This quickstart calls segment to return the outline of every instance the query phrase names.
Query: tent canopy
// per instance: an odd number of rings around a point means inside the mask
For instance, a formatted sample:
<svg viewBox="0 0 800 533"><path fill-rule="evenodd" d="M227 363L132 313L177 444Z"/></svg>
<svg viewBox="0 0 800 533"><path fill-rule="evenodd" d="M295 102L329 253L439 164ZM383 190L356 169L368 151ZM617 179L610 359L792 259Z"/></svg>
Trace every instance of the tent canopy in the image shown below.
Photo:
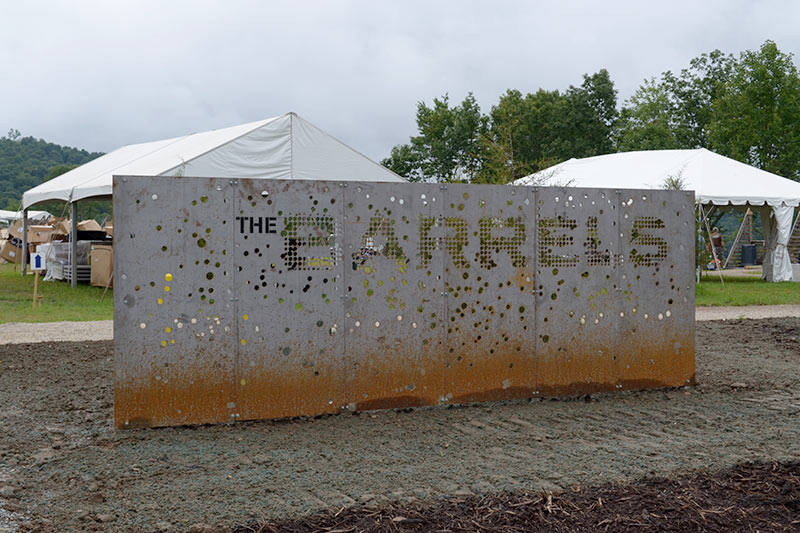
<svg viewBox="0 0 800 533"><path fill-rule="evenodd" d="M16 211L0 210L0 222L11 223L16 220L21 219L23 215L21 211ZM28 218L37 222L46 222L52 215L46 211L28 211Z"/></svg>
<svg viewBox="0 0 800 533"><path fill-rule="evenodd" d="M287 114L256 122L159 141L124 146L25 192L23 196L23 209L50 200L75 201L93 197L112 196L112 175L187 176L202 176L268 179L319 179L349 181L377 181L404 182L404 179L314 126L294 113Z"/></svg>
<svg viewBox="0 0 800 533"><path fill-rule="evenodd" d="M663 150L627 152L570 160L515 181L513 185L541 185L625 189L657 189L672 188L679 181L682 189L695 191L695 203L702 204L752 206L760 212L767 251L764 261L764 278L770 281L791 281L793 277L788 250L794 208L800 205L800 183L779 176L717 154L705 149L688 150ZM671 181L672 187L666 185Z"/></svg>
<svg viewBox="0 0 800 533"><path fill-rule="evenodd" d="M515 181L513 185L566 185L578 187L653 189L663 189L665 180L679 178L683 180L683 189L694 190L696 202L704 204L727 205L760 205L797 207L800 203L800 183L776 175L720 155L705 149L688 150L663 150L628 152L569 160L539 172Z"/></svg>

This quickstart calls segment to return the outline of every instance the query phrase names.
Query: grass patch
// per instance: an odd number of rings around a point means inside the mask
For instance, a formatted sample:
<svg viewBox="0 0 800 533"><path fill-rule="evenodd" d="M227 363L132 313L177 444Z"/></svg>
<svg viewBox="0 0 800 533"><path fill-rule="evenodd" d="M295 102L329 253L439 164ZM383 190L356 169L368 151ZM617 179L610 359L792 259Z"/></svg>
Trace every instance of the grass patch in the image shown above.
<svg viewBox="0 0 800 533"><path fill-rule="evenodd" d="M107 320L113 319L113 290L109 289L103 302L98 302L104 289L81 283L73 290L68 282L55 281L43 282L40 275L39 294L43 295L42 308L32 309L34 275L21 276L19 270L14 272L14 264L0 264L0 323L15 322L41 322Z"/></svg>
<svg viewBox="0 0 800 533"><path fill-rule="evenodd" d="M800 304L800 284L792 282L773 283L764 281L759 276L728 276L723 274L724 284L723 288L717 273L709 273L708 275L704 274L700 284L696 285L696 306L732 306Z"/></svg>

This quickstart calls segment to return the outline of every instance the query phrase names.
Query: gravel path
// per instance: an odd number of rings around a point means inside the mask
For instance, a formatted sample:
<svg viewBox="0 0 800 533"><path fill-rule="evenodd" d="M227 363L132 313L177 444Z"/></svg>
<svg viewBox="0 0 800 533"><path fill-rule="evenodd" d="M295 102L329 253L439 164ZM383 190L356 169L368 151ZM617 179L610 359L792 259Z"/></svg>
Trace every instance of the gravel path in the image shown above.
<svg viewBox="0 0 800 533"><path fill-rule="evenodd" d="M105 321L69 322L35 323L12 323L0 324L0 344L16 344L34 342L50 342L71 341L75 342L109 340L113 340L113 320ZM800 305L765 305L763 306L710 307L701 307L696 309L696 320L700 321L742 319L756 319L786 317L800 317Z"/></svg>
<svg viewBox="0 0 800 533"><path fill-rule="evenodd" d="M113 319L103 321L67 322L32 323L10 323L0 324L0 344L15 344L35 342L84 341L113 340Z"/></svg>
<svg viewBox="0 0 800 533"><path fill-rule="evenodd" d="M700 307L696 308L696 320L701 321L738 319L742 318L749 319L756 319L786 317L800 317L800 305L763 305L761 306L734 306Z"/></svg>

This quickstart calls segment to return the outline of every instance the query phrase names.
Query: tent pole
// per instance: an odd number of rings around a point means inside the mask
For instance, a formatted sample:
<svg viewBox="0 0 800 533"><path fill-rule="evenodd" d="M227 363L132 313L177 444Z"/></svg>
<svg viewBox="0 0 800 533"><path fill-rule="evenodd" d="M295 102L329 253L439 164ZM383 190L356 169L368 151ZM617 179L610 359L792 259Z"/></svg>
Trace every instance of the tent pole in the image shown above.
<svg viewBox="0 0 800 533"><path fill-rule="evenodd" d="M726 268L732 255L735 248L739 242L749 215L751 214L749 207L748 207L744 216L741 224L734 241L730 248L724 264L722 268Z"/></svg>
<svg viewBox="0 0 800 533"><path fill-rule="evenodd" d="M700 213L700 204L697 202L695 213L695 248L702 242L704 251L705 240L702 236L702 217ZM698 256L697 250L695 250L696 274L698 285L701 281L703 276L703 270L705 266L703 263L697 264L697 258L703 259L702 253Z"/></svg>
<svg viewBox="0 0 800 533"><path fill-rule="evenodd" d="M696 204L697 209L695 213L695 261L696 279L696 283L700 284L702 277L702 265L698 265L697 262L698 254L696 249L701 237L701 230L698 234L698 228L697 224L701 221L700 220L699 208L700 204Z"/></svg>
<svg viewBox="0 0 800 533"><path fill-rule="evenodd" d="M70 242L70 254L71 276L71 287L73 288L77 287L77 227L78 223L77 218L77 202L70 202L70 209L71 223L70 233L71 237Z"/></svg>
<svg viewBox="0 0 800 533"><path fill-rule="evenodd" d="M22 213L23 224L22 227L22 241L21 264L21 272L22 276L25 276L27 272L27 255L28 241L27 237L28 231L28 210L23 208Z"/></svg>
<svg viewBox="0 0 800 533"><path fill-rule="evenodd" d="M700 206L700 211L702 216L704 220L708 235L709 240L709 244L712 251L712 255L715 268L718 272L722 286L724 287L724 282L723 278L720 264L718 261L711 236L711 231L708 220L704 211L701 204Z"/></svg>

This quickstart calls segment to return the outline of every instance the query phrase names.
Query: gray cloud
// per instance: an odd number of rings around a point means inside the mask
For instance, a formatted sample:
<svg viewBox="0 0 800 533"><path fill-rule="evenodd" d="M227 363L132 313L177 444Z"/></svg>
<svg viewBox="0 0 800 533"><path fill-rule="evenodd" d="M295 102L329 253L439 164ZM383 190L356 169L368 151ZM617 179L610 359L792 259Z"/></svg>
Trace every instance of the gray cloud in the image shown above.
<svg viewBox="0 0 800 533"><path fill-rule="evenodd" d="M406 141L415 131L415 105L448 92L456 101L472 90L485 112L508 87L530 92L542 87L555 90L580 83L582 74L608 68L623 100L646 78L687 66L690 58L717 48L732 53L756 48L767 39L773 39L784 52L800 53L800 37L795 28L800 16L800 4L790 0L753 2L745 0L699 2L684 0L662 3L634 1L607 2L397 1L220 2L6 2L0 22L0 133L14 126L25 134L85 149L108 151L119 146L261 119L292 110L375 159L386 156L392 145Z"/></svg>

